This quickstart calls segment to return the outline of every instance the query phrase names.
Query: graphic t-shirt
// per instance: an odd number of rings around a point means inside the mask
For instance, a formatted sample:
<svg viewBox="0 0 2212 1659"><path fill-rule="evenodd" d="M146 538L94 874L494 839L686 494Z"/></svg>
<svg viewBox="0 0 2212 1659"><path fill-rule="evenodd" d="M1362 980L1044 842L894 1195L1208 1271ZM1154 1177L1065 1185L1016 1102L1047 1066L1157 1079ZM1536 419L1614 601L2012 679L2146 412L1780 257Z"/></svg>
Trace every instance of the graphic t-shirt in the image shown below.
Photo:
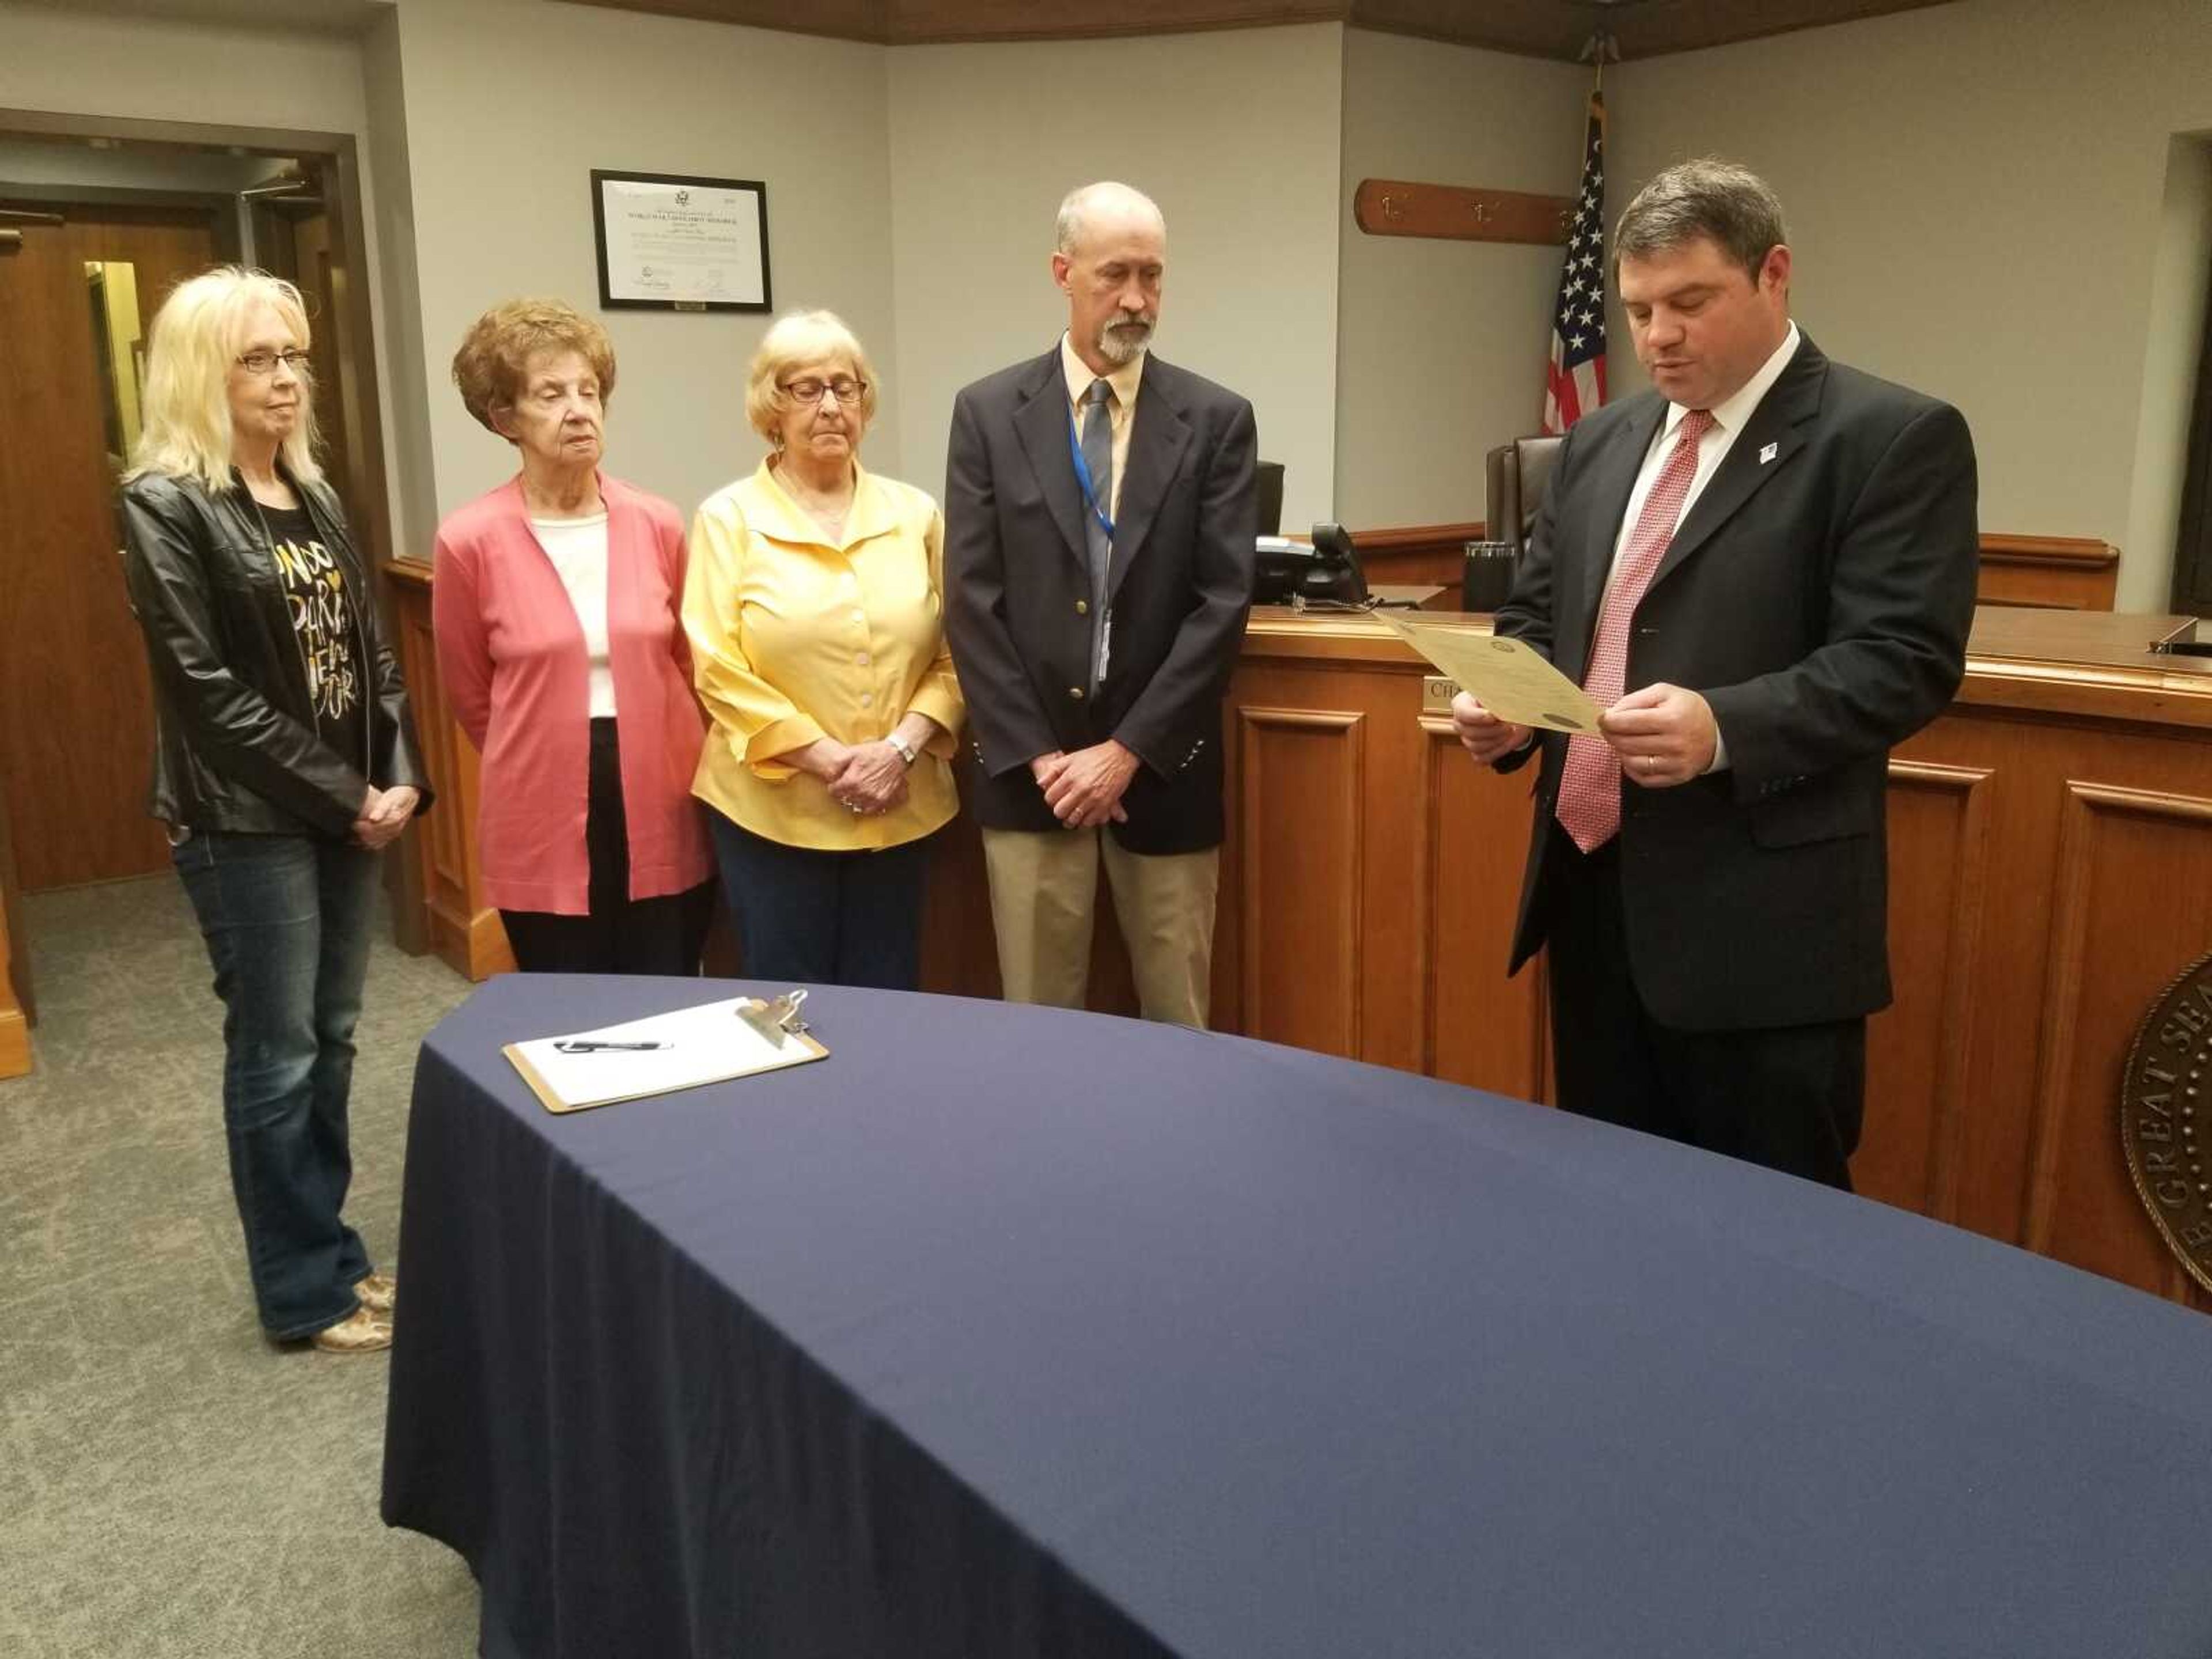
<svg viewBox="0 0 2212 1659"><path fill-rule="evenodd" d="M261 510L272 539L274 557L304 669L309 699L320 739L358 768L365 762L365 681L357 635L343 570L317 533L305 508L280 509L264 506Z"/></svg>

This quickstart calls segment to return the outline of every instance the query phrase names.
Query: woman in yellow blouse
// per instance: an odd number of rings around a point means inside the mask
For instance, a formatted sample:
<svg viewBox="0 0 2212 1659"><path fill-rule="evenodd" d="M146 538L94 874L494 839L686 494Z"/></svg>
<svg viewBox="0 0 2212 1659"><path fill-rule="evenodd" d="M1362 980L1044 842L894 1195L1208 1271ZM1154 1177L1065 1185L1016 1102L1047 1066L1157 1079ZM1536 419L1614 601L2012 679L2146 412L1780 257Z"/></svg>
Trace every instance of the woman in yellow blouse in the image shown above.
<svg viewBox="0 0 2212 1659"><path fill-rule="evenodd" d="M957 803L950 764L963 703L942 634L942 516L928 494L863 470L856 452L878 404L874 376L860 343L836 316L820 311L785 316L767 332L748 372L747 416L773 450L755 472L708 497L693 520L683 617L710 727L692 790L705 803L747 975L781 981L913 988L918 981L927 837L953 817Z"/></svg>

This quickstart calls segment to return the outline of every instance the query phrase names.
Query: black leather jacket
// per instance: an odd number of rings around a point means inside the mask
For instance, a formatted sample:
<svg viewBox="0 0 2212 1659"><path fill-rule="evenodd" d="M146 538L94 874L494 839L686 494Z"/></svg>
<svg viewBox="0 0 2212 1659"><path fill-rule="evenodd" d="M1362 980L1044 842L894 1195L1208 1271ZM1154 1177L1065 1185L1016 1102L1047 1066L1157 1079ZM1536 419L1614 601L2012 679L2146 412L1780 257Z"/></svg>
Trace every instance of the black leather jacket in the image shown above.
<svg viewBox="0 0 2212 1659"><path fill-rule="evenodd" d="M216 492L196 480L150 473L128 482L121 495L127 589L147 644L159 728L149 811L176 827L251 833L310 834L332 840L349 839L368 786L416 787L424 811L431 801L398 665L382 636L367 571L350 539L337 498L326 484L291 481L325 546L339 563L360 659L374 693L365 709L363 753L343 756L319 738L301 657L263 517L235 473L231 489Z"/></svg>

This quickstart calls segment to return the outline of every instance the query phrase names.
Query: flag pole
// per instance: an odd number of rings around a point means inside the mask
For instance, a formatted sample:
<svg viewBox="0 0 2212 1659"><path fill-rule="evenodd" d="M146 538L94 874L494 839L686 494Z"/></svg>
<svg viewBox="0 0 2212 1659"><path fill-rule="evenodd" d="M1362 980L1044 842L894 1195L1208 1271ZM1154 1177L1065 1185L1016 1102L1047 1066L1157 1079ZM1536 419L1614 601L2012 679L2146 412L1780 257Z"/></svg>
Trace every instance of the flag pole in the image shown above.
<svg viewBox="0 0 2212 1659"><path fill-rule="evenodd" d="M1595 63L1595 76L1592 96L1601 98L1603 71L1607 61L1620 62L1620 56L1617 37L1609 31L1600 29L1593 32L1577 54L1582 61Z"/></svg>
<svg viewBox="0 0 2212 1659"><path fill-rule="evenodd" d="M1540 431L1549 434L1561 433L1606 400L1606 369L1603 161L1607 126L1601 76L1607 60L1619 61L1618 46L1608 31L1595 31L1583 47L1582 59L1594 64L1596 79L1586 102L1586 123L1580 185L1567 229L1566 245L1553 311Z"/></svg>

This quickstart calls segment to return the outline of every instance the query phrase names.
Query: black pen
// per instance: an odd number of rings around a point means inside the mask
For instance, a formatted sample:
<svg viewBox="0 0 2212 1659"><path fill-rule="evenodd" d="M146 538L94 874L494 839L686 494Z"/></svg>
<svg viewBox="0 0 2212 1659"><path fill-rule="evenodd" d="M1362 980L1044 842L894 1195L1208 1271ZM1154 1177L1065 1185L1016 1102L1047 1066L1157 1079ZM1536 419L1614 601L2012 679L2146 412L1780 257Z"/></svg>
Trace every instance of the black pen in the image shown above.
<svg viewBox="0 0 2212 1659"><path fill-rule="evenodd" d="M672 1043L664 1041L622 1042L588 1040L562 1040L555 1043L556 1051L566 1054L579 1054L617 1051L642 1051L666 1049L672 1047Z"/></svg>

